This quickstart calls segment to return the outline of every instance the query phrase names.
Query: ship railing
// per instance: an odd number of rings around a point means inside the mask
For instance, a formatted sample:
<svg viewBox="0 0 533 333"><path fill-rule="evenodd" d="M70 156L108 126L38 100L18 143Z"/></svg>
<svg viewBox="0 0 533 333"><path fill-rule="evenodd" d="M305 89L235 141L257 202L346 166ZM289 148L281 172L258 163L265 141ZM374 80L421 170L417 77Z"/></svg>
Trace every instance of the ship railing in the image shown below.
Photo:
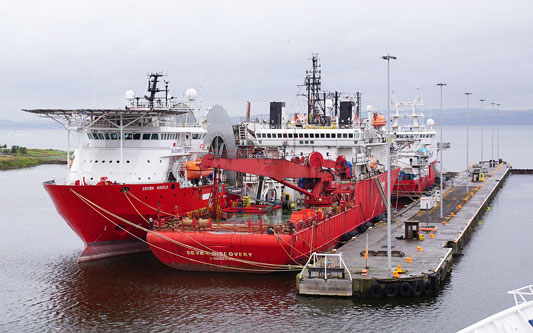
<svg viewBox="0 0 533 333"><path fill-rule="evenodd" d="M532 301L533 301L533 285L529 285L521 288L509 291L507 293L513 295L515 301L515 305L518 305Z"/></svg>
<svg viewBox="0 0 533 333"><path fill-rule="evenodd" d="M331 254L327 253L321 253L313 252L304 266L300 274L300 279L304 278L304 274L307 270L310 278L313 277L314 273L318 274L319 277L323 277L326 281L329 277L340 274L343 279L346 279L346 272L349 280L350 281L354 280L353 279L349 270L342 257L342 253L335 253Z"/></svg>
<svg viewBox="0 0 533 333"><path fill-rule="evenodd" d="M244 233L271 234L278 234L289 235L304 231L320 221L320 216L316 215L303 219L291 221L287 221L284 223L273 223L265 221L261 218L257 219L247 218L237 221L215 221L211 218L202 218L206 213L205 208L200 210L187 213L185 217L168 216L160 218L155 221L154 226L157 230L164 231L208 231L221 232ZM245 212L221 212L222 217L228 218Z"/></svg>

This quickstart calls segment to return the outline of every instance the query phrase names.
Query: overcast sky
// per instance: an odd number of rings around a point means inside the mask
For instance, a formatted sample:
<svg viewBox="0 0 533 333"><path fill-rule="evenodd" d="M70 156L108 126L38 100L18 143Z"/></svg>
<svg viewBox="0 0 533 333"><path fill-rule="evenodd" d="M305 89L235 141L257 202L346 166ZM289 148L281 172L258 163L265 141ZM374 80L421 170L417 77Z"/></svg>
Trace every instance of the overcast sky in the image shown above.
<svg viewBox="0 0 533 333"><path fill-rule="evenodd" d="M472 92L472 105L479 106L480 97L502 104L501 109L528 109L533 107L533 1L328 1L71 1L3 1L0 13L0 74L0 118L13 120L34 119L32 115L23 115L21 108L93 107L93 92L98 107L118 107L124 105L124 92L131 88L139 95L145 95L147 72L163 70L167 74L173 96L182 95L187 88L193 87L200 91L204 107L220 103L232 115L244 115L247 100L252 101L252 113L268 112L268 102L275 100L296 106L295 96L310 64L311 53L318 53L322 66L324 87L330 90L362 93L364 105L371 104L378 108L386 108L387 79L386 64L380 57L388 53L399 58L391 63L391 87L402 101L413 100L417 86L423 90L426 108L439 107L439 90L435 83L444 82L444 108L465 106L464 91Z"/></svg>

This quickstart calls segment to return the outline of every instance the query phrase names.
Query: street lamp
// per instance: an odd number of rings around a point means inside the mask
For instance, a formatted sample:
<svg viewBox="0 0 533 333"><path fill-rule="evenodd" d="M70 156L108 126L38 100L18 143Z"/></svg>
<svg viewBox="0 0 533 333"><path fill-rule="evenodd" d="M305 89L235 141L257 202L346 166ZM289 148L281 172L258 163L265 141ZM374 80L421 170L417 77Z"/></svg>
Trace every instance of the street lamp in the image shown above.
<svg viewBox="0 0 533 333"><path fill-rule="evenodd" d="M491 116L492 121L491 132L491 160L494 161L494 105L497 103L492 102L491 104L492 118Z"/></svg>
<svg viewBox="0 0 533 333"><path fill-rule="evenodd" d="M390 70L390 59L394 60L398 58L395 57L388 54L385 56L381 56L382 59L387 61L387 148L386 146L387 152L387 261L388 269L391 270L392 269L391 256L392 255L391 246L391 176L390 172L391 167L390 158L391 141L390 130Z"/></svg>
<svg viewBox="0 0 533 333"><path fill-rule="evenodd" d="M444 83L438 83L437 86L440 86L440 113L439 117L440 129L440 216L441 220L443 217L443 156L442 152L443 150L443 134L442 113L442 87L447 85Z"/></svg>
<svg viewBox="0 0 533 333"><path fill-rule="evenodd" d="M499 103L495 104L497 105L497 157L499 162L500 157L499 148L499 127L500 121L499 117L500 105Z"/></svg>
<svg viewBox="0 0 533 333"><path fill-rule="evenodd" d="M481 125L481 164L483 164L483 151L484 147L483 140L484 132L483 134L484 122L484 115L483 104L485 100L486 99L480 99L481 105L481 120L482 124Z"/></svg>
<svg viewBox="0 0 533 333"><path fill-rule="evenodd" d="M466 188L467 194L469 191L468 171L469 167L469 96L473 93L467 92L465 93L466 97L466 102L467 110L466 112L467 124L466 151L466 163L467 161L466 169L467 173L466 184Z"/></svg>

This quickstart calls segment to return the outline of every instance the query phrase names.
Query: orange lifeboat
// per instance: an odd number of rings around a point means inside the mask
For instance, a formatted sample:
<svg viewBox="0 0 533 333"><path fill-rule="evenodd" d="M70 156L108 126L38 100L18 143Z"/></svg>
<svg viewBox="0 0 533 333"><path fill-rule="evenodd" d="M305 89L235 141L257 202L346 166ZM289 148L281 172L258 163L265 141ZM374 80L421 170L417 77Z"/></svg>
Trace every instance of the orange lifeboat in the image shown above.
<svg viewBox="0 0 533 333"><path fill-rule="evenodd" d="M202 160L201 158L198 158L194 161L188 161L181 164L181 173L186 176L187 180L196 179L197 179L201 177L206 177L212 174L214 169L210 168L206 170L201 170L200 168L200 164Z"/></svg>
<svg viewBox="0 0 533 333"><path fill-rule="evenodd" d="M372 124L374 127L379 128L385 126L387 122L384 116L380 114L374 113L372 120Z"/></svg>

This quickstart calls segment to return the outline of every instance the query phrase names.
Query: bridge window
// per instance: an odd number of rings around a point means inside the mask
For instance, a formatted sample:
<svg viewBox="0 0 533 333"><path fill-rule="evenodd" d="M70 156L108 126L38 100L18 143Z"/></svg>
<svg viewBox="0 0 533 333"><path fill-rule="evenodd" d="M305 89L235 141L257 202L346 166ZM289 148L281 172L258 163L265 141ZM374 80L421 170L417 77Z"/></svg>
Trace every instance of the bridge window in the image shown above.
<svg viewBox="0 0 533 333"><path fill-rule="evenodd" d="M99 138L97 139L104 140L104 135L101 133L97 133L98 137Z"/></svg>
<svg viewBox="0 0 533 333"><path fill-rule="evenodd" d="M348 137L347 133L343 133L343 138L347 138Z"/></svg>
<svg viewBox="0 0 533 333"><path fill-rule="evenodd" d="M151 140L157 140L159 139L159 135L156 133L152 133L151 138Z"/></svg>
<svg viewBox="0 0 533 333"><path fill-rule="evenodd" d="M141 138L141 134L139 133L134 133L133 135L133 139L136 140L140 140Z"/></svg>
<svg viewBox="0 0 533 333"><path fill-rule="evenodd" d="M110 140L110 134L108 133L104 133L104 136L106 140Z"/></svg>
<svg viewBox="0 0 533 333"><path fill-rule="evenodd" d="M326 133L326 138L330 138L330 133Z"/></svg>
<svg viewBox="0 0 533 333"><path fill-rule="evenodd" d="M304 136L305 138L309 138L309 134L307 133L305 133Z"/></svg>
<svg viewBox="0 0 533 333"><path fill-rule="evenodd" d="M150 133L143 133L142 138L144 140L149 140L150 138Z"/></svg>
<svg viewBox="0 0 533 333"><path fill-rule="evenodd" d="M353 138L354 136L354 134L353 133L349 133L348 137L349 135L349 138Z"/></svg>
<svg viewBox="0 0 533 333"><path fill-rule="evenodd" d="M132 140L133 138L133 134L131 133L124 133L124 139L127 140Z"/></svg>
<svg viewBox="0 0 533 333"><path fill-rule="evenodd" d="M325 138L325 134L324 133L320 133L320 138Z"/></svg>
<svg viewBox="0 0 533 333"><path fill-rule="evenodd" d="M289 138L293 138L293 134L291 133L289 133L288 136Z"/></svg>
<svg viewBox="0 0 533 333"><path fill-rule="evenodd" d="M336 134L334 133L332 133L331 136L332 138L336 138Z"/></svg>

